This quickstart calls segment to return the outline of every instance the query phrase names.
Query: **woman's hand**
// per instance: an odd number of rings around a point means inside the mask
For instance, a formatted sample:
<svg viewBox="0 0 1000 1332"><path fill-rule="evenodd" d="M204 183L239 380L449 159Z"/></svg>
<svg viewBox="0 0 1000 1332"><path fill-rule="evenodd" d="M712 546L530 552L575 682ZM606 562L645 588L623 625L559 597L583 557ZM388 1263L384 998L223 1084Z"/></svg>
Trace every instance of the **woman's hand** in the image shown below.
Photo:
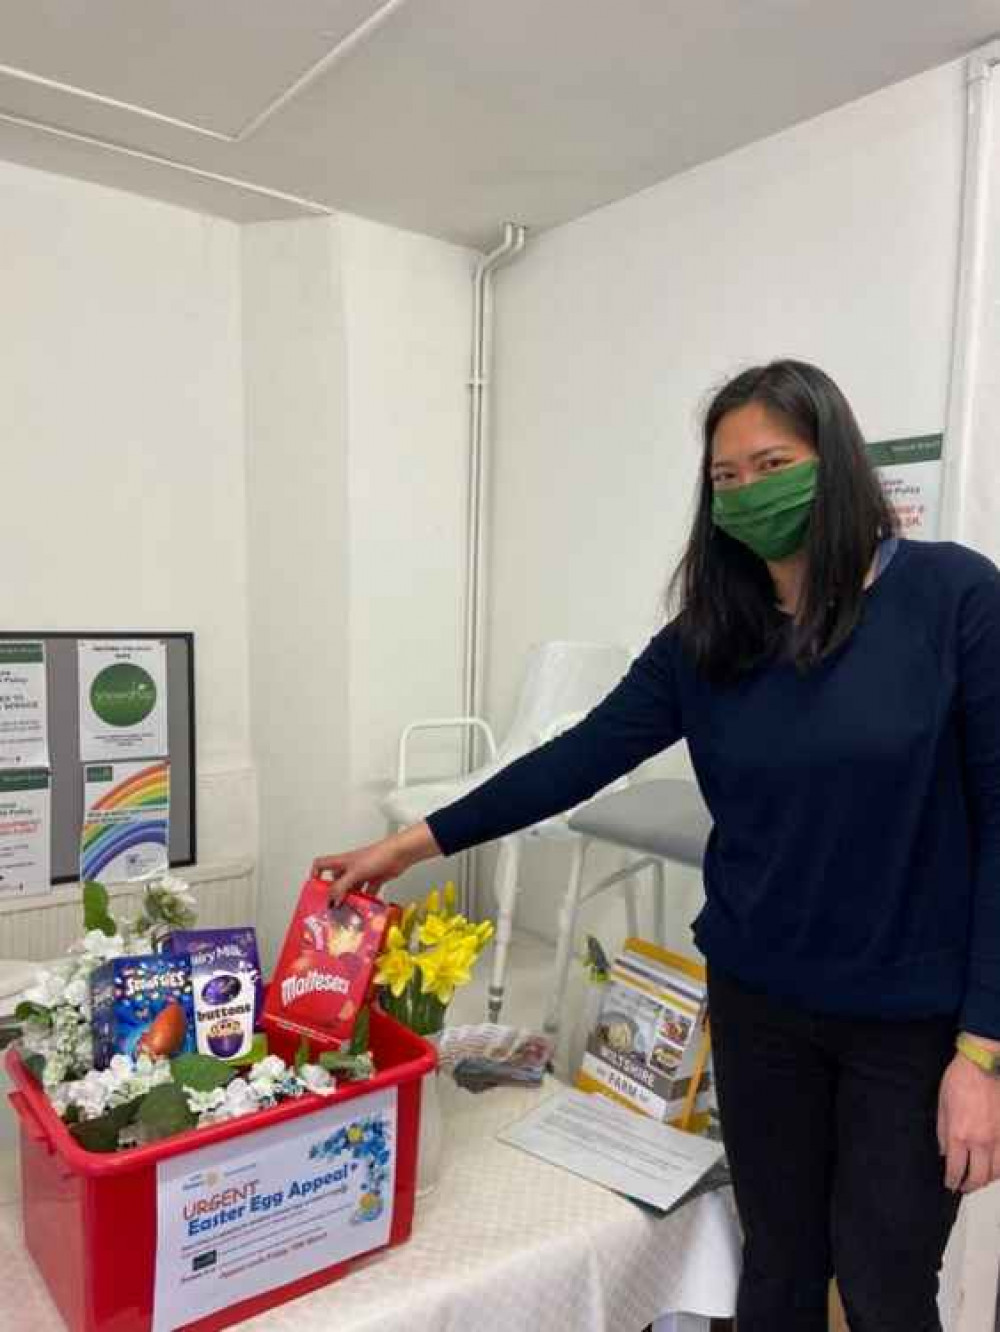
<svg viewBox="0 0 1000 1332"><path fill-rule="evenodd" d="M970 1193L1000 1177L1000 1079L985 1072L960 1053L956 1053L943 1078L939 1095L937 1129L940 1152L946 1157L945 1182L949 1190Z"/></svg>
<svg viewBox="0 0 1000 1332"><path fill-rule="evenodd" d="M386 882L397 877L416 862L441 853L426 821L370 844L349 851L317 857L313 862L311 872L314 878L329 875L332 880L330 898L333 903L339 902L347 892L355 888L375 896Z"/></svg>

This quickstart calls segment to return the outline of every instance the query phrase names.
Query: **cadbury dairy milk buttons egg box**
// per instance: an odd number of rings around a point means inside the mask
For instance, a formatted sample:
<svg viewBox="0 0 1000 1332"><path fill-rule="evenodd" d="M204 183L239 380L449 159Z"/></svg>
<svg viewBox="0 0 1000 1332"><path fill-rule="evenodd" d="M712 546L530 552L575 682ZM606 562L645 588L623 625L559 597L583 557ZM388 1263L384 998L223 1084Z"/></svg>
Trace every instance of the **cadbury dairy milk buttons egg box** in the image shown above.
<svg viewBox="0 0 1000 1332"><path fill-rule="evenodd" d="M187 958L150 954L112 959L94 971L91 978L92 1022L95 1068L105 1069L115 1055L166 1057L195 1050L191 971Z"/></svg>
<svg viewBox="0 0 1000 1332"><path fill-rule="evenodd" d="M265 1002L264 1029L300 1034L326 1048L342 1047L350 1041L358 1014L368 998L376 958L381 949L392 909L377 899L361 893L348 893L340 903L331 906L329 881L310 878L303 887Z"/></svg>
<svg viewBox="0 0 1000 1332"><path fill-rule="evenodd" d="M174 931L165 944L170 954L188 959L191 972L196 1044L197 1052L225 1060L238 1059L250 1053L255 1026L261 1011L261 975L255 930L249 927Z"/></svg>

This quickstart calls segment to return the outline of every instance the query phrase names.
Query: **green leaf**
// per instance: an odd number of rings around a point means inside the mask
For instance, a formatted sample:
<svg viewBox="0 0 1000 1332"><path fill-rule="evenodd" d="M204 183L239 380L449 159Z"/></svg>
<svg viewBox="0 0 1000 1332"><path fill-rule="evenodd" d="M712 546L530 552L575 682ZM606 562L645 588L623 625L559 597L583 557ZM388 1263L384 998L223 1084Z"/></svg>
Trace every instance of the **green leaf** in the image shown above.
<svg viewBox="0 0 1000 1332"><path fill-rule="evenodd" d="M597 938L589 934L586 938L586 953L585 964L596 978L608 975L610 968L610 964L606 953Z"/></svg>
<svg viewBox="0 0 1000 1332"><path fill-rule="evenodd" d="M256 1064L263 1060L269 1053L268 1039L266 1033L260 1032L254 1032L252 1039L251 1048L243 1055L224 1062L235 1067L239 1067Z"/></svg>
<svg viewBox="0 0 1000 1332"><path fill-rule="evenodd" d="M115 1152L118 1148L119 1131L128 1124L134 1122L146 1098L139 1097L115 1107L98 1118L77 1121L68 1125L72 1135L86 1150L98 1152Z"/></svg>
<svg viewBox="0 0 1000 1332"><path fill-rule="evenodd" d="M374 1074L374 1067L370 1052L358 1054L327 1052L321 1053L318 1061L321 1067L334 1074L340 1074L352 1081L370 1079Z"/></svg>
<svg viewBox="0 0 1000 1332"><path fill-rule="evenodd" d="M23 1056L23 1062L26 1069L36 1082L42 1083L45 1065L45 1060L44 1056L38 1053L30 1053Z"/></svg>
<svg viewBox="0 0 1000 1332"><path fill-rule="evenodd" d="M195 1126L197 1118L189 1108L182 1086L172 1082L159 1085L151 1089L142 1100L137 1117L138 1123L144 1128L146 1141L155 1141L184 1131Z"/></svg>
<svg viewBox="0 0 1000 1332"><path fill-rule="evenodd" d="M296 1070L300 1069L306 1064L310 1062L310 1045L307 1038L303 1036L296 1052L294 1062L294 1066Z"/></svg>
<svg viewBox="0 0 1000 1332"><path fill-rule="evenodd" d="M110 937L117 933L117 926L109 910L109 899L107 891L103 885L96 881L85 881L83 887L84 927L87 931L98 930Z"/></svg>
<svg viewBox="0 0 1000 1332"><path fill-rule="evenodd" d="M370 1032L370 1013L367 1004L359 1011L349 1048L349 1053L353 1055L361 1054L369 1050Z"/></svg>
<svg viewBox="0 0 1000 1332"><path fill-rule="evenodd" d="M208 1056L195 1053L186 1053L178 1056L171 1061L171 1075L175 1084L196 1091L205 1092L224 1087L236 1076L236 1069L224 1061Z"/></svg>
<svg viewBox="0 0 1000 1332"><path fill-rule="evenodd" d="M52 1018L50 1010L36 1003L28 1001L22 1001L16 1005L14 1016L18 1022L25 1022L32 1020L43 1023L50 1028L52 1024Z"/></svg>
<svg viewBox="0 0 1000 1332"><path fill-rule="evenodd" d="M94 1152L112 1153L118 1150L118 1128L109 1122L106 1117L87 1120L69 1126L70 1134L86 1150Z"/></svg>

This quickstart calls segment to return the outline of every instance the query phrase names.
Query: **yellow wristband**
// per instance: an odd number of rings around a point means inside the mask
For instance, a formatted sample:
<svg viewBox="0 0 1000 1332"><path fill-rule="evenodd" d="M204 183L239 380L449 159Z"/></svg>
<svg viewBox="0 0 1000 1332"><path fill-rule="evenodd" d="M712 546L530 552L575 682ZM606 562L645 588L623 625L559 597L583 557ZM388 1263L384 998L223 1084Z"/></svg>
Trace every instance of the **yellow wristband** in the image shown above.
<svg viewBox="0 0 1000 1332"><path fill-rule="evenodd" d="M956 1039L956 1047L963 1055L974 1063L985 1072L994 1076L1000 1077L1000 1051L990 1050L962 1032Z"/></svg>

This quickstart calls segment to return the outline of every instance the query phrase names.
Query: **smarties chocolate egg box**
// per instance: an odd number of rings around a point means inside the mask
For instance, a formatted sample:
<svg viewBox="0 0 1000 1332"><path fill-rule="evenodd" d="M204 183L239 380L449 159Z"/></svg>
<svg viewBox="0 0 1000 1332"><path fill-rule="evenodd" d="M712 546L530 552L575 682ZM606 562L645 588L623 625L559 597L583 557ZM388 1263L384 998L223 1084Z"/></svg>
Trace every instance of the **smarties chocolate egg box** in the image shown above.
<svg viewBox="0 0 1000 1332"><path fill-rule="evenodd" d="M97 969L91 979L92 1017L95 1068L106 1069L115 1055L165 1057L195 1050L191 971L187 958L156 954L114 958Z"/></svg>

